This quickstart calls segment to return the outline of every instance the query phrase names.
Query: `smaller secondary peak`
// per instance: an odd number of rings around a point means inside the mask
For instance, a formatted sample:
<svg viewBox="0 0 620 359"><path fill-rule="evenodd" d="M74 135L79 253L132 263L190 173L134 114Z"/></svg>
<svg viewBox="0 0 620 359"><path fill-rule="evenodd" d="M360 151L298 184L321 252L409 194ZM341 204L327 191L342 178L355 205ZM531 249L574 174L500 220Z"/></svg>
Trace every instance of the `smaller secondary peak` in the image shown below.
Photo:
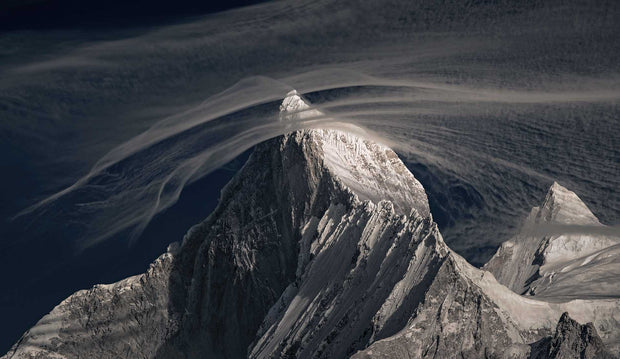
<svg viewBox="0 0 620 359"><path fill-rule="evenodd" d="M554 222L570 224L599 224L598 220L581 199L573 192L564 187L555 181L551 186L542 205L538 214L538 219L550 222Z"/></svg>
<svg viewBox="0 0 620 359"><path fill-rule="evenodd" d="M296 112L304 110L310 108L309 104L305 100L301 98L296 90L291 90L293 91L288 92L281 105L280 106L280 112Z"/></svg>
<svg viewBox="0 0 620 359"><path fill-rule="evenodd" d="M549 342L547 350L543 351L550 357L557 358L563 357L567 358L571 357L580 358L598 358L611 359L615 358L605 347L593 324L589 323L582 325L573 319L565 312L558 323L555 334Z"/></svg>

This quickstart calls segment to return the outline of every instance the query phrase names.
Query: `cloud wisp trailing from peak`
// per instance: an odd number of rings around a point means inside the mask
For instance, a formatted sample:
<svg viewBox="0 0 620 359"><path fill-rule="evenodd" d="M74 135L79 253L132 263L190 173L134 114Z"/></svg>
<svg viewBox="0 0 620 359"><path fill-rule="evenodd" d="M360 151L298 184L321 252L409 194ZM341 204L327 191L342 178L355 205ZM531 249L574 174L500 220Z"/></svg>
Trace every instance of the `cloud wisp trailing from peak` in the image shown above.
<svg viewBox="0 0 620 359"><path fill-rule="evenodd" d="M541 237L548 236L571 235L585 235L602 236L616 238L620 243L620 226L581 225L562 224L554 223L536 223L536 224L525 226L522 233L526 235Z"/></svg>
<svg viewBox="0 0 620 359"><path fill-rule="evenodd" d="M333 83L326 82L338 69L329 69L322 72L313 71L295 76L297 84L306 87L323 75L322 85L309 88L315 94L331 92L331 99L324 98L322 102L312 104L308 109L292 114L283 121L277 110L280 101L292 87L283 81L262 77L248 78L202 102L197 106L159 121L147 130L114 148L101 158L86 175L69 187L44 199L20 213L17 217L35 215L57 205L68 206L76 220L88 225L81 245L88 246L126 230L131 230L136 239L155 215L174 204L179 197L184 187L223 165L253 146L267 139L303 128L342 128L342 124L351 124L370 130L359 135L371 136L373 140L387 144L404 153L415 153L429 161L437 153L450 153L448 148L423 149L425 144L395 134L405 131L427 131L426 140L436 136L445 136L447 131L437 131L427 125L434 120L450 118L462 121L473 121L480 116L500 116L507 106L514 106L513 111L526 113L540 106L561 106L579 101L604 102L620 99L605 92L583 92L578 96L512 91L505 93L501 91L476 90L461 86L436 84L425 82L387 80L359 73L344 71L352 79ZM537 176L551 181L551 178L526 167L486 155L457 147L452 150L472 161L490 162L525 176ZM454 173L459 173L460 168L453 168Z"/></svg>
<svg viewBox="0 0 620 359"><path fill-rule="evenodd" d="M595 6L572 2L479 4L391 1L334 1L272 2L193 20L183 24L139 30L119 30L117 37L98 40L63 31L46 34L12 33L0 39L0 48L13 49L6 61L0 61L0 127L10 153L28 154L29 168L8 181L19 184L32 173L47 179L33 195L30 187L5 186L8 216L20 212L16 221L58 215L58 222L76 224L75 238L85 247L126 230L138 235L155 215L174 204L185 187L262 141L299 128L355 125L364 130L366 136L395 148L427 187L445 237L456 250L477 252L501 243L545 192L551 182L558 179L580 194L604 223L616 224L620 214L617 167L617 147L613 133L619 133L620 73L618 39L617 6L602 1ZM278 104L292 88L308 96L314 109L326 114L286 123L278 119ZM580 12L579 21L568 15Z"/></svg>

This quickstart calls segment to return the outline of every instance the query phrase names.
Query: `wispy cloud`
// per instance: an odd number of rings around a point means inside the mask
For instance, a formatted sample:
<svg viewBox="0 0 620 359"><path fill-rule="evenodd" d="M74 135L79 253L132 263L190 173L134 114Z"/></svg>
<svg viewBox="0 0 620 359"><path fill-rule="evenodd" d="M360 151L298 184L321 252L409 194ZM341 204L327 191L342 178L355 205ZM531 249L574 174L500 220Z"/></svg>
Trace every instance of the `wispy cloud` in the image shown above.
<svg viewBox="0 0 620 359"><path fill-rule="evenodd" d="M12 146L37 151L43 169L59 164L72 169L54 180L67 186L21 212L20 216L37 216L60 207L84 232L80 239L87 245L129 229L138 234L154 215L174 204L184 187L264 140L300 128L354 125L363 128L366 136L394 147L410 161L424 165L429 175L429 192L437 190L437 205L466 246L493 246L503 238L473 225L513 227L557 176L586 191L584 201L592 200L617 189L612 134L618 132L617 107L620 97L618 49L608 46L609 38L618 38L617 24L599 19L598 12L578 4L560 7L538 3L534 8L508 5L501 18L483 4L467 7L423 6L413 1L386 7L376 2L307 1L270 3L142 32L120 32L116 39L75 41L76 33L55 34L52 47L43 35L12 35L0 40L4 46L19 48L0 66L0 129ZM324 114L291 123L278 121L277 103L293 88L317 99L312 108ZM607 201L593 201L608 222L617 216L620 200L615 194ZM39 56L37 49L19 44L28 36L55 49ZM570 16L577 8L586 26L574 26Z"/></svg>

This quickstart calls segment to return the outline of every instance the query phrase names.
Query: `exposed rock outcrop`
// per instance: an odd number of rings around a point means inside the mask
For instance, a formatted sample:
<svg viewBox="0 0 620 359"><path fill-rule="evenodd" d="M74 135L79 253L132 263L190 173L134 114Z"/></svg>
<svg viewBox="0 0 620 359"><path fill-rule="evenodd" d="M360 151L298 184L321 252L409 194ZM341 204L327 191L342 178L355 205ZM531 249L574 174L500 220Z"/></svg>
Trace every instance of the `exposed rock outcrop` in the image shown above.
<svg viewBox="0 0 620 359"><path fill-rule="evenodd" d="M618 357L607 351L593 324L589 323L582 325L570 318L569 313L564 313L558 323L554 336L543 339L532 345L531 359L567 359L571 358L592 359L613 359Z"/></svg>

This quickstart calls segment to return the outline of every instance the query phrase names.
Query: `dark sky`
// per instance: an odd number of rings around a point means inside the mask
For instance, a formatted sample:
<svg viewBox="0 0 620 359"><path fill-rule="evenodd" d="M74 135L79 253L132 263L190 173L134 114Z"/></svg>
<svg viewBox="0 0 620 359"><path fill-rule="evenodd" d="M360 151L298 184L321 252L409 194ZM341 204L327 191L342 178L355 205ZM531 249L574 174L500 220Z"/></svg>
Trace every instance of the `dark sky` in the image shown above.
<svg viewBox="0 0 620 359"><path fill-rule="evenodd" d="M88 1L78 0L0 0L0 30L55 29L112 28L157 25L178 21L183 18L202 15L253 4L265 1L259 0L228 0L224 1L210 0L206 1L200 0L105 0Z"/></svg>

